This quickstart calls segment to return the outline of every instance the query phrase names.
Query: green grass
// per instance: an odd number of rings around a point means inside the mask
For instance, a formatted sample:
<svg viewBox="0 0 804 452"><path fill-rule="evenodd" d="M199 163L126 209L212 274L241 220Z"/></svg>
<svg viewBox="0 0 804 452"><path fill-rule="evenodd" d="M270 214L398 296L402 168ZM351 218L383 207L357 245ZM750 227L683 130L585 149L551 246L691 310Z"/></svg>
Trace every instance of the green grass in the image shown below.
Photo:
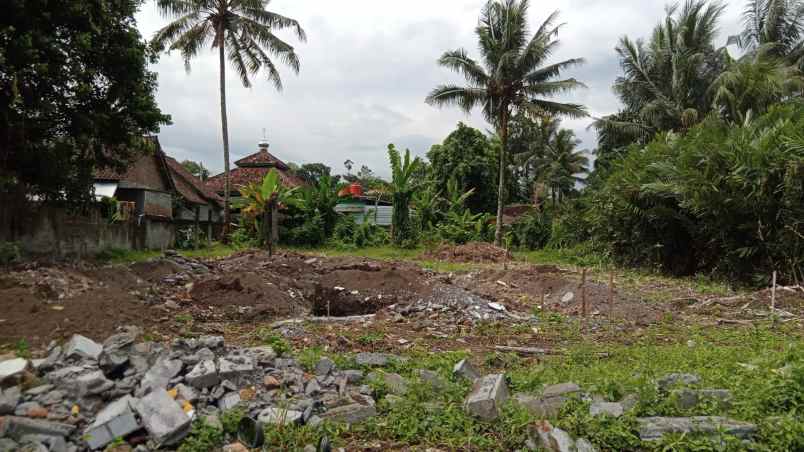
<svg viewBox="0 0 804 452"><path fill-rule="evenodd" d="M111 264L127 264L145 261L159 257L163 254L161 251L155 250L135 250L109 249L97 254L96 257L100 262Z"/></svg>
<svg viewBox="0 0 804 452"><path fill-rule="evenodd" d="M246 248L223 244L215 241L211 246L206 247L195 250L181 250L180 254L188 258L201 259L215 259L227 257L237 252L245 250Z"/></svg>

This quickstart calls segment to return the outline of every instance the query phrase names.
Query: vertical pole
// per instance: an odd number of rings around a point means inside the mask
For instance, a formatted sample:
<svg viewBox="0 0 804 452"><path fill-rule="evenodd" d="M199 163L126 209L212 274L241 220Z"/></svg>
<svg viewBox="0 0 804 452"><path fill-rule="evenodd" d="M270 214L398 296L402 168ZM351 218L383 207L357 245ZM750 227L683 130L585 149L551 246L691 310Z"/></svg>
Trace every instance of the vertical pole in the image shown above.
<svg viewBox="0 0 804 452"><path fill-rule="evenodd" d="M540 304L541 308L543 312L546 312L545 299L545 291L543 286L541 287Z"/></svg>
<svg viewBox="0 0 804 452"><path fill-rule="evenodd" d="M776 287L777 276L777 272L773 270L772 279L771 301L771 314L773 315L775 312Z"/></svg>
<svg viewBox="0 0 804 452"><path fill-rule="evenodd" d="M587 316L587 305L585 285L586 281L586 272L587 272L586 268L582 268L582 275L580 287L581 297L582 312L582 316L585 320Z"/></svg>
<svg viewBox="0 0 804 452"><path fill-rule="evenodd" d="M194 224L193 228L194 236L194 248L197 249L199 248L199 237L200 229L199 225L200 213L200 206L196 205L194 211Z"/></svg>
<svg viewBox="0 0 804 452"><path fill-rule="evenodd" d="M614 271L613 268L610 272L609 283L609 294L608 298L609 310L609 321L613 323L613 314L614 292Z"/></svg>

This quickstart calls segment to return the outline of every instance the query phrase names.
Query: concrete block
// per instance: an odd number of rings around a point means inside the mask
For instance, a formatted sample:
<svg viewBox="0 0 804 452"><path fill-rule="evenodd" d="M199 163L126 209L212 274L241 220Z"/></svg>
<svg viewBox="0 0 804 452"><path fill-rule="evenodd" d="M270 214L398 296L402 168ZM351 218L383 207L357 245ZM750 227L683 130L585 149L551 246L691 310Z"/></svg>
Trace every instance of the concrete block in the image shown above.
<svg viewBox="0 0 804 452"><path fill-rule="evenodd" d="M44 435L65 437L70 435L76 429L73 425L48 421L44 420L13 416L6 416L0 427L0 437L8 437L15 440L19 440L22 436L32 434L40 434Z"/></svg>
<svg viewBox="0 0 804 452"><path fill-rule="evenodd" d="M303 416L303 412L293 410L271 407L269 407L261 411L258 416L258 420L264 424L282 425L293 424L297 424L301 422Z"/></svg>
<svg viewBox="0 0 804 452"><path fill-rule="evenodd" d="M624 408L621 403L611 402L593 402L590 406L590 415L593 416L605 415L609 415L613 417L620 417L625 412Z"/></svg>
<svg viewBox="0 0 804 452"><path fill-rule="evenodd" d="M398 357L390 354L382 353L360 352L355 357L356 363L361 366L383 367L386 366L394 360L398 360Z"/></svg>
<svg viewBox="0 0 804 452"><path fill-rule="evenodd" d="M222 411L226 411L230 410L234 408L241 402L241 398L239 392L232 392L225 395L219 399L218 404L218 408Z"/></svg>
<svg viewBox="0 0 804 452"><path fill-rule="evenodd" d="M315 370L315 374L318 376L326 376L335 370L336 366L334 362L329 358L323 357L316 363Z"/></svg>
<svg viewBox="0 0 804 452"><path fill-rule="evenodd" d="M356 424L377 415L377 411L374 405L350 404L331 409L321 416L326 420L329 420L334 422L350 424Z"/></svg>
<svg viewBox="0 0 804 452"><path fill-rule="evenodd" d="M177 403L170 396L166 390L157 388L134 404L134 409L139 415L152 439L160 446L167 446L175 444L185 437L191 426L191 420Z"/></svg>
<svg viewBox="0 0 804 452"><path fill-rule="evenodd" d="M114 383L106 378L102 371L98 370L83 374L75 379L75 386L80 397L91 395L96 395L101 394L113 388L114 387Z"/></svg>
<svg viewBox="0 0 804 452"><path fill-rule="evenodd" d="M470 381L473 381L480 377L480 372L467 359L465 359L458 362L453 368L453 374L458 377L464 378Z"/></svg>
<svg viewBox="0 0 804 452"><path fill-rule="evenodd" d="M134 414L132 406L137 400L129 396L125 396L107 405L101 412L97 414L94 422L85 430L84 437L90 449L100 449L113 441L119 437L123 437L140 429L141 426Z"/></svg>
<svg viewBox="0 0 804 452"><path fill-rule="evenodd" d="M190 386L201 389L212 387L219 383L220 379L214 361L208 360L199 362L185 377L185 380Z"/></svg>
<svg viewBox="0 0 804 452"><path fill-rule="evenodd" d="M569 396L577 393L581 391L581 388L577 384L570 382L566 383L551 385L545 387L542 394L544 398L554 397L559 396Z"/></svg>
<svg viewBox="0 0 804 452"><path fill-rule="evenodd" d="M255 371L254 361L250 358L245 356L229 356L231 357L218 359L218 373L221 379L239 380L242 377L247 377Z"/></svg>
<svg viewBox="0 0 804 452"><path fill-rule="evenodd" d="M756 433L758 427L754 424L733 420L724 417L710 416L696 416L694 417L655 417L637 418L639 436L644 441L660 440L665 433L698 433L715 435L719 432L746 439Z"/></svg>
<svg viewBox="0 0 804 452"><path fill-rule="evenodd" d="M141 382L140 391L143 394L154 389L164 389L168 387L169 382L181 372L183 365L180 360L173 360L165 358L160 358L151 366L145 374Z"/></svg>
<svg viewBox="0 0 804 452"><path fill-rule="evenodd" d="M28 365L28 360L21 358L14 358L16 359L7 360L0 362L0 382L10 378L19 376L24 372Z"/></svg>
<svg viewBox="0 0 804 452"><path fill-rule="evenodd" d="M16 407L20 402L22 394L21 390L19 386L15 386L4 390L0 389L0 416L13 413Z"/></svg>
<svg viewBox="0 0 804 452"><path fill-rule="evenodd" d="M103 350L101 345L82 335L74 334L66 346L64 352L64 356L67 358L81 358L98 360Z"/></svg>
<svg viewBox="0 0 804 452"><path fill-rule="evenodd" d="M470 414L484 420L489 421L496 419L499 415L503 404L507 401L509 394L505 378L503 374L492 374L475 380L472 391L468 396L464 403L464 409Z"/></svg>
<svg viewBox="0 0 804 452"><path fill-rule="evenodd" d="M536 423L533 427L530 433L533 438L544 450L552 452L576 452L576 444L572 437L566 432L558 428L554 427L547 421L542 420Z"/></svg>

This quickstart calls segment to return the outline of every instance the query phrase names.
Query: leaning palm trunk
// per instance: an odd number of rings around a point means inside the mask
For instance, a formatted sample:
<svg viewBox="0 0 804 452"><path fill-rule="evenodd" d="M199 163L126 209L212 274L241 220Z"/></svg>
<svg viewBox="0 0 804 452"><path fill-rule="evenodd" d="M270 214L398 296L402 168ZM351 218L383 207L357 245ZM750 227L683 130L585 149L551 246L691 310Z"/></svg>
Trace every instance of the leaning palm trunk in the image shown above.
<svg viewBox="0 0 804 452"><path fill-rule="evenodd" d="M227 242L230 228L230 173L228 131L228 126L226 106L225 71L225 56L223 43L219 42L219 51L220 88L221 110L221 118L223 145L224 159L224 221L222 235L223 242ZM221 40L222 41L223 33L221 30Z"/></svg>

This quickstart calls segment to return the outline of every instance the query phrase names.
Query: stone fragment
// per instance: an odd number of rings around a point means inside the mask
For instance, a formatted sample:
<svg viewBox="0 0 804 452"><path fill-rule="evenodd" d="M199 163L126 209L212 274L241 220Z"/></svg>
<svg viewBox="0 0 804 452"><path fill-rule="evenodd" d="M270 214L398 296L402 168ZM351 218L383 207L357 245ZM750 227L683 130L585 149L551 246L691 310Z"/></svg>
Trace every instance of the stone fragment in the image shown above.
<svg viewBox="0 0 804 452"><path fill-rule="evenodd" d="M198 391L191 387L183 384L179 384L173 389L176 389L177 397L178 400L184 400L190 402L195 402L199 397Z"/></svg>
<svg viewBox="0 0 804 452"><path fill-rule="evenodd" d="M705 389L697 390L685 388L681 389L671 390L670 394L675 401L677 407L684 410L693 408L706 401L711 401L715 403L719 409L727 409L731 406L732 394L730 391L723 389Z"/></svg>
<svg viewBox="0 0 804 452"><path fill-rule="evenodd" d="M258 421L264 424L282 425L291 424L298 424L302 420L303 414L302 412L293 410L271 407L269 407L261 411L258 416Z"/></svg>
<svg viewBox="0 0 804 452"><path fill-rule="evenodd" d="M433 371L424 369L419 369L415 371L415 373L423 383L424 383L434 390L439 391L443 390L447 386L445 381L441 377L439 374Z"/></svg>
<svg viewBox="0 0 804 452"><path fill-rule="evenodd" d="M16 407L19 403L21 399L21 390L19 386L15 386L4 390L0 388L0 416L13 413Z"/></svg>
<svg viewBox="0 0 804 452"><path fill-rule="evenodd" d="M72 337L66 346L65 345L64 354L65 358L81 358L97 360L104 349L101 345L82 335L75 334Z"/></svg>
<svg viewBox="0 0 804 452"><path fill-rule="evenodd" d="M355 357L356 363L361 366L382 367L386 366L395 360L399 360L399 357L391 354L366 352L360 352Z"/></svg>
<svg viewBox="0 0 804 452"><path fill-rule="evenodd" d="M644 441L651 441L660 439L665 433L692 433L715 434L721 431L726 434L746 439L752 436L757 430L757 425L729 419L724 417L710 416L697 416L695 417L655 417L637 418L639 436Z"/></svg>
<svg viewBox="0 0 804 452"><path fill-rule="evenodd" d="M453 370L453 374L460 377L473 381L480 377L480 373L467 359L463 359L454 366Z"/></svg>
<svg viewBox="0 0 804 452"><path fill-rule="evenodd" d="M323 357L316 363L315 370L315 374L318 376L326 376L330 373L335 370L336 366L334 362L329 358Z"/></svg>
<svg viewBox="0 0 804 452"><path fill-rule="evenodd" d="M214 362L210 360L206 360L198 363L185 377L186 382L191 386L201 389L215 386L220 380Z"/></svg>
<svg viewBox="0 0 804 452"><path fill-rule="evenodd" d="M141 382L141 392L146 393L151 390L156 389L164 389L168 387L169 382L181 372L183 365L181 361L164 358L160 358L147 371Z"/></svg>
<svg viewBox="0 0 804 452"><path fill-rule="evenodd" d="M660 390L665 391L677 386L691 386L699 383L700 379L697 375L684 373L671 373L665 375L656 381L657 385Z"/></svg>
<svg viewBox="0 0 804 452"><path fill-rule="evenodd" d="M152 439L160 446L176 444L190 431L191 420L182 409L170 396L165 389L157 388L133 405L143 422L145 427Z"/></svg>
<svg viewBox="0 0 804 452"><path fill-rule="evenodd" d="M364 375L363 371L359 370L344 370L341 374L345 377L348 384L359 384L363 379Z"/></svg>
<svg viewBox="0 0 804 452"><path fill-rule="evenodd" d="M580 392L581 388L576 384L571 382L551 385L544 388L542 394L544 398L556 397L557 396L569 396L574 394Z"/></svg>
<svg viewBox="0 0 804 452"><path fill-rule="evenodd" d="M113 388L114 387L114 383L106 378L102 371L98 370L80 375L75 381L75 386L80 397L82 397L101 394Z"/></svg>
<svg viewBox="0 0 804 452"><path fill-rule="evenodd" d="M464 409L470 414L484 420L489 421L496 419L499 415L503 405L507 400L509 396L507 385L503 374L491 374L478 379L474 383L472 391L467 397L464 403Z"/></svg>
<svg viewBox="0 0 804 452"><path fill-rule="evenodd" d="M309 396L313 396L318 394L321 390L321 388L318 382L315 378L313 378L306 384L305 389L305 395Z"/></svg>
<svg viewBox="0 0 804 452"><path fill-rule="evenodd" d="M119 437L123 437L141 428L140 424L136 418L131 405L137 401L130 396L125 396L111 403L98 413L93 423L85 430L84 437L90 449L98 449L103 447L110 443Z"/></svg>
<svg viewBox="0 0 804 452"><path fill-rule="evenodd" d="M10 378L19 376L24 372L28 365L28 360L21 358L11 359L0 362L0 382Z"/></svg>
<svg viewBox="0 0 804 452"><path fill-rule="evenodd" d="M25 395L31 397L36 397L43 394L53 390L55 387L49 384L44 384L32 388L26 391L25 390Z"/></svg>
<svg viewBox="0 0 804 452"><path fill-rule="evenodd" d="M576 452L576 443L568 433L558 428L552 426L548 421L543 420L535 423L531 428L531 434L541 447L544 450L552 452Z"/></svg>
<svg viewBox="0 0 804 452"><path fill-rule="evenodd" d="M297 367L297 361L292 358L277 358L274 360L274 364L277 369L282 369L293 368Z"/></svg>
<svg viewBox="0 0 804 452"><path fill-rule="evenodd" d="M400 375L395 373L377 372L373 372L369 374L369 379L381 383L387 390L389 392L396 395L403 395L407 393L408 389L406 380Z"/></svg>
<svg viewBox="0 0 804 452"><path fill-rule="evenodd" d="M546 398L520 393L513 395L513 402L525 408L530 414L539 419L549 418L553 418L558 416L561 408L567 400L566 398L561 396Z"/></svg>
<svg viewBox="0 0 804 452"><path fill-rule="evenodd" d="M242 444L238 442L237 442L226 445L222 448L223 452L249 452L248 448Z"/></svg>
<svg viewBox="0 0 804 452"><path fill-rule="evenodd" d="M22 452L33 451L62 452L67 452L67 444L64 438L59 436L53 436L37 434L24 435L20 440L20 444L24 445L20 451Z"/></svg>
<svg viewBox="0 0 804 452"><path fill-rule="evenodd" d="M568 303L574 300L574 293L570 291L568 292L567 292L562 296L561 301L563 303Z"/></svg>
<svg viewBox="0 0 804 452"><path fill-rule="evenodd" d="M274 349L270 346L259 346L257 347L253 347L246 350L249 353L254 357L259 364L270 364L278 356Z"/></svg>
<svg viewBox="0 0 804 452"><path fill-rule="evenodd" d="M214 349L219 348L224 346L224 338L221 336L205 336L198 339L199 346L206 347L210 349Z"/></svg>
<svg viewBox="0 0 804 452"><path fill-rule="evenodd" d="M605 415L609 415L613 417L620 417L625 411L623 407L620 403L612 402L593 402L590 406L590 415L593 416Z"/></svg>
<svg viewBox="0 0 804 452"><path fill-rule="evenodd" d="M580 438L575 442L576 452L597 452L600 450L595 446L591 442L584 438Z"/></svg>
<svg viewBox="0 0 804 452"><path fill-rule="evenodd" d="M220 358L218 361L218 373L220 378L223 379L237 380L247 376L254 372L254 363L250 358L243 356L231 356L227 358Z"/></svg>
<svg viewBox="0 0 804 452"><path fill-rule="evenodd" d="M328 420L335 422L350 424L356 424L377 415L376 406L359 404L355 403L342 406L331 409L325 413L322 417Z"/></svg>
<svg viewBox="0 0 804 452"><path fill-rule="evenodd" d="M218 402L218 408L222 411L226 411L230 410L234 408L241 402L241 398L239 392L232 392L223 396Z"/></svg>
<svg viewBox="0 0 804 452"><path fill-rule="evenodd" d="M48 421L44 420L13 416L5 416L0 424L1 432L0 436L6 436L17 441L25 435L36 434L65 437L70 435L75 428L73 425Z"/></svg>
<svg viewBox="0 0 804 452"><path fill-rule="evenodd" d="M628 411L634 408L638 404L639 400L638 396L634 394L628 394L619 402L623 407L624 411Z"/></svg>
<svg viewBox="0 0 804 452"><path fill-rule="evenodd" d="M274 389L278 389L281 385L280 381L276 378L275 377L270 375L266 375L263 379L263 385L264 385L266 389L270 390Z"/></svg>
<svg viewBox="0 0 804 452"><path fill-rule="evenodd" d="M109 374L117 372L123 368L129 361L129 346L133 344L137 336L137 332L133 330L113 335L108 338L104 341L99 359L99 366L103 369L105 373Z"/></svg>
<svg viewBox="0 0 804 452"><path fill-rule="evenodd" d="M41 414L42 406L36 402L25 402L18 405L13 413L17 416L34 417L47 417L47 411L43 416L35 414Z"/></svg>
<svg viewBox="0 0 804 452"><path fill-rule="evenodd" d="M14 452L19 450L19 444L15 441L10 438L0 438L0 452Z"/></svg>

